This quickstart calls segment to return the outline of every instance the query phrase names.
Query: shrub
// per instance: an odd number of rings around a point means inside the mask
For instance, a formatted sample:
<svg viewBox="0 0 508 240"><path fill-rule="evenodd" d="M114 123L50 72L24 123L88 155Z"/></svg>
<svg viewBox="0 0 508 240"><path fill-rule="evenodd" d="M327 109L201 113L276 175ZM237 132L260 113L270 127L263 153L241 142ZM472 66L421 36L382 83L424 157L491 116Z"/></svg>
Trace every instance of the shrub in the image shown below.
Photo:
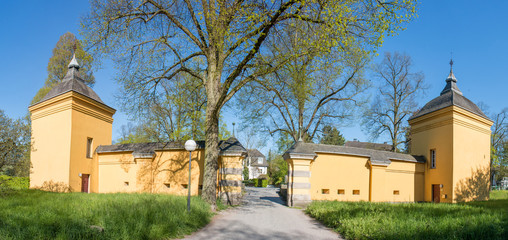
<svg viewBox="0 0 508 240"><path fill-rule="evenodd" d="M268 183L268 180L266 179L254 179L254 186L257 187L267 187Z"/></svg>
<svg viewBox="0 0 508 240"><path fill-rule="evenodd" d="M50 181L46 181L39 187L37 189L45 191L53 192L66 193L71 192L71 187L66 184L62 182L53 182L51 179Z"/></svg>
<svg viewBox="0 0 508 240"><path fill-rule="evenodd" d="M0 191L9 189L10 190L15 190L28 189L29 187L29 178L27 177L13 177L5 175L0 175Z"/></svg>

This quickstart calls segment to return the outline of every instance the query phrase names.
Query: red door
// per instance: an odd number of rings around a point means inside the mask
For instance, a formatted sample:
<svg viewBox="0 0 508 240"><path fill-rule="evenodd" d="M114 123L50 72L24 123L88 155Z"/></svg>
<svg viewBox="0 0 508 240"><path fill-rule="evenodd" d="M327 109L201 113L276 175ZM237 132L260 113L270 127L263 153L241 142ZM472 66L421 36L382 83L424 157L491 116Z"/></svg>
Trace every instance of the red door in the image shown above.
<svg viewBox="0 0 508 240"><path fill-rule="evenodd" d="M81 192L83 192L88 193L89 191L89 174L82 174L82 181Z"/></svg>
<svg viewBox="0 0 508 240"><path fill-rule="evenodd" d="M433 184L432 187L432 201L435 203L439 203L440 201L440 185L438 184Z"/></svg>

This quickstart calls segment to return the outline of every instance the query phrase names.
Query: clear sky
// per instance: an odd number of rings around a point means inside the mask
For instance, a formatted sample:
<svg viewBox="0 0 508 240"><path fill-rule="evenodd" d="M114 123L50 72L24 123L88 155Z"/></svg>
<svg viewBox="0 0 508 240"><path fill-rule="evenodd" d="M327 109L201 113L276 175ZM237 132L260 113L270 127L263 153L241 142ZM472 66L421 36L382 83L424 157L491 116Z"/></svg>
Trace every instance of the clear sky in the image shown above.
<svg viewBox="0 0 508 240"><path fill-rule="evenodd" d="M476 103L482 102L490 107L488 112L497 112L508 106L508 82L506 77L508 68L508 19L505 15L508 8L508 1L499 0L485 1L436 1L429 0L420 2L417 19L407 25L407 29L396 36L387 38L383 46L379 51L381 57L384 51L397 51L406 53L412 57L414 64L414 70L423 71L426 81L430 86L425 96L418 100L420 107L438 95L444 86L449 70L450 53L453 52L454 72L458 80L458 86L465 96ZM47 74L46 67L52 51L60 36L69 31L79 36L79 18L89 11L88 1L84 0L65 1L61 0L42 1L38 0L2 1L0 20L0 106L10 118L17 118L25 115L31 99L43 84ZM108 63L95 73L96 83L93 89L105 103L117 109L121 108L114 97L118 92L118 88L113 78L116 70ZM354 125L341 129L347 140L358 139L365 142L368 138L358 126ZM127 123L127 116L119 111L114 115L113 139L118 139L120 126ZM230 127L232 122L238 122L233 113L224 113L225 120Z"/></svg>

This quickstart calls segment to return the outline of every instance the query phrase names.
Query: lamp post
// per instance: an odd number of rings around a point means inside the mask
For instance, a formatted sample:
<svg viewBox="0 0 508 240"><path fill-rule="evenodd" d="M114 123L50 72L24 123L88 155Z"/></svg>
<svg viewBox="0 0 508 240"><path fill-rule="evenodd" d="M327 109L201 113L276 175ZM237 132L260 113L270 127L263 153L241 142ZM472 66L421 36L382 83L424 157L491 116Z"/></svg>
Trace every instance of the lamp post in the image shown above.
<svg viewBox="0 0 508 240"><path fill-rule="evenodd" d="M185 143L185 148L188 152L189 150L189 175L188 190L187 209L188 212L190 212L190 204L191 186L191 162L192 156L191 158L192 150L193 152L196 148L196 142L193 140L187 140Z"/></svg>

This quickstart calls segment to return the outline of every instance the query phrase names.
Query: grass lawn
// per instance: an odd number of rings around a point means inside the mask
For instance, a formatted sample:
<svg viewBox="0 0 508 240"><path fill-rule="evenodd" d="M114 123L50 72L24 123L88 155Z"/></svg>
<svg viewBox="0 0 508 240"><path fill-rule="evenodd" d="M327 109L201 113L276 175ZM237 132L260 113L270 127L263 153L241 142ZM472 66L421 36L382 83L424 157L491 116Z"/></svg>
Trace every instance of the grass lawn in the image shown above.
<svg viewBox="0 0 508 240"><path fill-rule="evenodd" d="M491 191L491 200L482 202L475 202L455 204L405 203L398 204L382 203L358 202L315 201L307 207L306 212L327 226L332 228L339 232L347 239L508 239L508 191Z"/></svg>
<svg viewBox="0 0 508 240"><path fill-rule="evenodd" d="M0 194L0 239L162 239L182 237L199 229L207 224L213 215L210 210L210 206L198 197L192 197L191 214L186 213L186 197L157 194L94 194L72 193L53 193L34 190L17 190L4 195ZM99 226L105 230L101 232L89 226Z"/></svg>

